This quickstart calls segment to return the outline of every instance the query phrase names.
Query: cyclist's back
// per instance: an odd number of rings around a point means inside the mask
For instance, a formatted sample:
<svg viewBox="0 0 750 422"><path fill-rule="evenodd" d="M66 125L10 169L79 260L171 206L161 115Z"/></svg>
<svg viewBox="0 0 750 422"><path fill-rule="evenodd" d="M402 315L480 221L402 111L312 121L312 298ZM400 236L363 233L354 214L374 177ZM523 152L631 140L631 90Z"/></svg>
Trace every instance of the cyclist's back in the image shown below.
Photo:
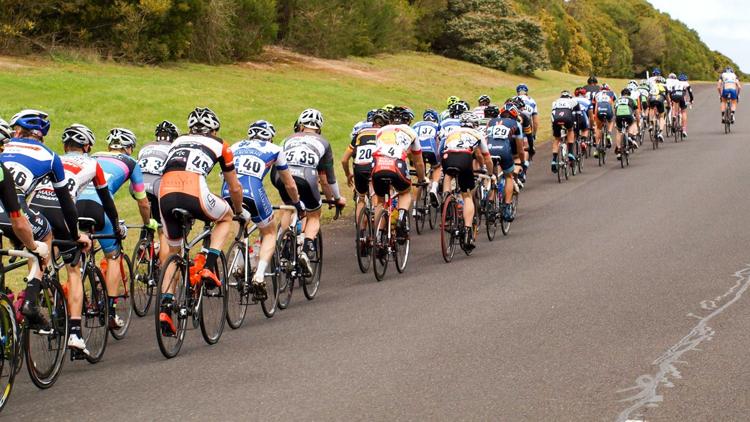
<svg viewBox="0 0 750 422"><path fill-rule="evenodd" d="M333 166L333 154L329 141L319 134L310 132L299 132L291 135L284 140L282 146L286 161L290 171L296 182L301 200L307 210L318 210L322 204L319 187L319 173L325 173L329 185L336 183L335 174ZM278 176L274 173L273 178L273 183L280 191L284 188Z"/></svg>
<svg viewBox="0 0 750 422"><path fill-rule="evenodd" d="M157 126L155 132L156 140L143 146L139 152L138 157L138 163L142 172L145 192L151 206L151 217L160 222L160 215L158 207L158 199L159 185L163 172L163 167L167 159L171 146L171 142L179 136L176 126L172 123L168 121L164 121Z"/></svg>

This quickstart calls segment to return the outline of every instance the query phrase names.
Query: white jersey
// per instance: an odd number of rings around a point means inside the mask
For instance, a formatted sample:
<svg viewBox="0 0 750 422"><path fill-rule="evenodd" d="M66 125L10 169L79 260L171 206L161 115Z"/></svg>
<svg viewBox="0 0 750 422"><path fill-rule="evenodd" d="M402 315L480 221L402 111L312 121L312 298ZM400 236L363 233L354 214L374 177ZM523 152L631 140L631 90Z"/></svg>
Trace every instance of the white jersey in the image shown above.
<svg viewBox="0 0 750 422"><path fill-rule="evenodd" d="M75 153L71 152L60 156L65 170L66 185L74 200L76 200L91 182L97 190L108 186L104 173L98 161L94 158L82 153ZM50 195L54 198L56 198L53 185L48 178L36 187L35 192L45 195Z"/></svg>
<svg viewBox="0 0 750 422"><path fill-rule="evenodd" d="M444 142L447 137L451 132L460 127L460 118L450 118L443 120L440 124L438 132L438 136L441 142Z"/></svg>
<svg viewBox="0 0 750 422"><path fill-rule="evenodd" d="M421 153L421 146L419 142L417 133L408 125L401 124L399 125L388 125L379 129L376 135L376 147L373 155L376 157L389 157L406 161L408 152Z"/></svg>
<svg viewBox="0 0 750 422"><path fill-rule="evenodd" d="M724 89L736 89L738 84L739 84L739 80L736 74L732 72L723 72L720 77L720 81L721 81Z"/></svg>
<svg viewBox="0 0 750 422"><path fill-rule="evenodd" d="M679 80L675 78L676 79L667 79L665 84L664 84L666 89L668 92L672 92L675 86L677 86L680 82Z"/></svg>
<svg viewBox="0 0 750 422"><path fill-rule="evenodd" d="M451 132L447 137L442 148L442 152L465 153L472 153L475 148L479 148L482 153L489 154L489 152L485 138L483 133L475 129L464 127L459 127Z"/></svg>
<svg viewBox="0 0 750 422"><path fill-rule="evenodd" d="M353 139L355 138L359 131L365 128L369 128L372 127L372 123L370 122L365 121L361 121L354 125L354 126L351 133L350 138Z"/></svg>
<svg viewBox="0 0 750 422"><path fill-rule="evenodd" d="M535 100L534 99L527 95L522 95L518 96L524 101L526 111L527 111L533 115L538 114L537 104Z"/></svg>
<svg viewBox="0 0 750 422"><path fill-rule="evenodd" d="M475 115L480 119L484 119L485 117L485 112L486 106L478 106L472 110L472 113Z"/></svg>

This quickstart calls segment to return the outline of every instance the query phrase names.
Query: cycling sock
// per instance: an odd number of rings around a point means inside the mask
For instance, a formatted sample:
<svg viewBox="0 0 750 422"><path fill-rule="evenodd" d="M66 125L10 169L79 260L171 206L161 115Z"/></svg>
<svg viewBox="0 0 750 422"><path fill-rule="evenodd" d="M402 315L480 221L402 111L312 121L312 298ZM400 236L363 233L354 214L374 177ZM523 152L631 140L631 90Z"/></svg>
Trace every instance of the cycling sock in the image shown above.
<svg viewBox="0 0 750 422"><path fill-rule="evenodd" d="M573 154L574 148L574 143L568 143L568 152L569 154Z"/></svg>
<svg viewBox="0 0 750 422"><path fill-rule="evenodd" d="M315 251L315 246L314 239L305 238L304 245L304 247L303 247L305 251L311 251L309 252Z"/></svg>
<svg viewBox="0 0 750 422"><path fill-rule="evenodd" d="M268 265L267 261L261 260L258 263L257 269L256 270L256 274L263 274L265 278L265 272Z"/></svg>
<svg viewBox="0 0 750 422"><path fill-rule="evenodd" d="M552 161L555 162L557 162L559 153L553 153L552 157Z"/></svg>
<svg viewBox="0 0 750 422"><path fill-rule="evenodd" d="M405 216L407 212L407 210L403 209L399 209L398 212L398 220L402 222L405 221Z"/></svg>
<svg viewBox="0 0 750 422"><path fill-rule="evenodd" d="M80 318L74 319L76 318L71 318L70 321L70 335L75 335L80 338L81 337L81 320Z"/></svg>
<svg viewBox="0 0 750 422"><path fill-rule="evenodd" d="M218 257L219 256L221 251L216 249L210 248L208 248L206 256L206 263L204 267L205 268L213 269L215 268Z"/></svg>
<svg viewBox="0 0 750 422"><path fill-rule="evenodd" d="M108 297L109 315L111 317L109 318L114 317L116 311L115 310L115 298L111 297L109 299Z"/></svg>
<svg viewBox="0 0 750 422"><path fill-rule="evenodd" d="M35 304L37 303L37 298L41 289L41 284L40 280L36 278L32 278L28 283L26 289L25 288L26 294L25 300L28 300L30 303Z"/></svg>

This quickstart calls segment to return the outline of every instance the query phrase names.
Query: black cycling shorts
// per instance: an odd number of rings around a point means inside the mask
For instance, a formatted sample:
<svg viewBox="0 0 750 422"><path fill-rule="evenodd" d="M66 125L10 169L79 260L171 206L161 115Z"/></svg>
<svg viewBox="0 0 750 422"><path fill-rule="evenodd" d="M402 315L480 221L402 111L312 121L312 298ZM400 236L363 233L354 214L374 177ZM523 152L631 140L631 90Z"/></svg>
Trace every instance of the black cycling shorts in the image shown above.
<svg viewBox="0 0 750 422"><path fill-rule="evenodd" d="M364 164L362 165L354 165L353 173L354 179L355 188L356 192L363 195L369 193L370 189L370 181L372 169L372 164Z"/></svg>
<svg viewBox="0 0 750 422"><path fill-rule="evenodd" d="M409 190L412 184L408 176L408 168L404 160L385 157L383 158L376 158L373 164L372 183L375 194L382 197L386 195L389 191L389 185L399 193ZM392 165L386 166L382 162L392 163Z"/></svg>
<svg viewBox="0 0 750 422"><path fill-rule="evenodd" d="M443 157L443 169L445 174L456 178L457 184L461 192L468 192L474 189L476 187L473 168L473 154L460 152L456 152L454 153L446 153Z"/></svg>
<svg viewBox="0 0 750 422"><path fill-rule="evenodd" d="M626 129L635 122L634 116L630 115L625 115L627 116L617 116L616 119L616 124L618 129L622 129L624 126Z"/></svg>
<svg viewBox="0 0 750 422"><path fill-rule="evenodd" d="M314 211L320 209L322 205L320 193L317 182L311 184L305 177L293 176L298 192L300 200L304 205L307 211ZM293 202L280 178L277 177L274 181L274 185L277 189L283 202L287 205L293 205Z"/></svg>
<svg viewBox="0 0 750 422"><path fill-rule="evenodd" d="M158 196L147 192L146 196L150 204L151 218L155 219L157 222L161 224L161 217L160 213L159 206Z"/></svg>
<svg viewBox="0 0 750 422"><path fill-rule="evenodd" d="M49 199L33 198L29 205L30 208L41 213L46 219L49 222L54 239L67 241L78 240L71 238L71 234L68 228L64 214L57 199ZM77 245L71 247L59 248L59 254L65 264L76 266L80 259L80 253Z"/></svg>
<svg viewBox="0 0 750 422"><path fill-rule="evenodd" d="M552 124L552 130L553 136L557 138L561 137L563 127L568 130L570 130L573 128L575 121L575 117L572 111L573 110L565 109L563 110L557 110L553 111L554 118Z"/></svg>
<svg viewBox="0 0 750 422"><path fill-rule="evenodd" d="M105 217L104 207L96 201L83 199L78 201L76 204L79 217L84 217L93 219L95 221L94 230L95 232L99 232L103 230L105 226Z"/></svg>
<svg viewBox="0 0 750 422"><path fill-rule="evenodd" d="M422 153L422 157L425 164L426 165L428 164L433 167L437 166L441 164L440 161L439 156L434 153L436 152L430 151L423 151Z"/></svg>
<svg viewBox="0 0 750 422"><path fill-rule="evenodd" d="M603 103L598 106L596 111L597 113L596 117L597 117L599 121L604 122L611 122L614 117L613 109L609 103Z"/></svg>
<svg viewBox="0 0 750 422"><path fill-rule="evenodd" d="M650 98L649 99L649 107L652 108L656 108L658 114L663 114L665 110L665 101L662 99L652 97Z"/></svg>
<svg viewBox="0 0 750 422"><path fill-rule="evenodd" d="M687 109L688 106L685 97L684 93L683 95L672 95L671 98L672 102L678 104L680 109L683 110Z"/></svg>

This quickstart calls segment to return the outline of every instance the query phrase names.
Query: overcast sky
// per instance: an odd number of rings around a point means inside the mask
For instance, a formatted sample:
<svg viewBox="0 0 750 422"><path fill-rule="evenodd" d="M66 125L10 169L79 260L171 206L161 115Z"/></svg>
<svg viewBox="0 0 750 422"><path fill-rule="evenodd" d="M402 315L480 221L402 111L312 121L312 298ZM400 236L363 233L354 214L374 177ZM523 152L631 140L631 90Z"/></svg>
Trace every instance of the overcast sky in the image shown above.
<svg viewBox="0 0 750 422"><path fill-rule="evenodd" d="M647 0L658 9L681 21L691 28L697 31L703 41L713 50L717 50L731 58L741 67L744 72L750 72L750 10L750 0L714 0L710 1L688 0Z"/></svg>

